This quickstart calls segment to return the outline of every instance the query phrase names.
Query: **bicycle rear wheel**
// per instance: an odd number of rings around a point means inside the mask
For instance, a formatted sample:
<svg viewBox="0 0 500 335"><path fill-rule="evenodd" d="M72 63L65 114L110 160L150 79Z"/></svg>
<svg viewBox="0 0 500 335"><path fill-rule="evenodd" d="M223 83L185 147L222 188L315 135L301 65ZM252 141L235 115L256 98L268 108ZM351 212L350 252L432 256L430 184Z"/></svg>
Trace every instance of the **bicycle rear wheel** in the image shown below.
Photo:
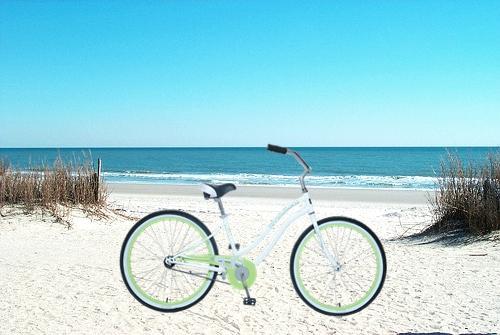
<svg viewBox="0 0 500 335"><path fill-rule="evenodd" d="M128 290L139 302L152 309L164 312L176 312L190 307L202 300L211 289L217 276L216 272L200 269L195 269L189 266L178 264L171 266L166 262L166 257L173 256L199 241L201 242L192 252L210 259L219 253L214 238L207 239L211 234L207 227L195 217L180 211L166 210L150 214L135 224L126 236L121 249L120 264L122 277Z"/></svg>
<svg viewBox="0 0 500 335"><path fill-rule="evenodd" d="M299 296L306 304L317 311L329 315L346 315L358 312L370 304L379 293L384 283L386 272L386 259L382 245L374 233L366 226L360 222L353 219L342 217L331 217L319 221L318 224L325 247L335 258L339 264L339 268L332 264L321 247L318 237L312 225L299 237L292 252L290 268L293 285Z"/></svg>

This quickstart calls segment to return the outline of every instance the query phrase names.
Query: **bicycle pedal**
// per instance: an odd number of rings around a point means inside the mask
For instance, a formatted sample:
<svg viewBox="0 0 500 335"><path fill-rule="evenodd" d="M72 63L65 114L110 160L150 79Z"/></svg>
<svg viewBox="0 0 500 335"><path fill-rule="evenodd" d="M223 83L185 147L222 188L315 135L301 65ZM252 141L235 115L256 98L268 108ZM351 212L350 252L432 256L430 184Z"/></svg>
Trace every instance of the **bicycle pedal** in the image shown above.
<svg viewBox="0 0 500 335"><path fill-rule="evenodd" d="M255 306L256 304L256 299L254 298L243 298L243 304L246 305Z"/></svg>

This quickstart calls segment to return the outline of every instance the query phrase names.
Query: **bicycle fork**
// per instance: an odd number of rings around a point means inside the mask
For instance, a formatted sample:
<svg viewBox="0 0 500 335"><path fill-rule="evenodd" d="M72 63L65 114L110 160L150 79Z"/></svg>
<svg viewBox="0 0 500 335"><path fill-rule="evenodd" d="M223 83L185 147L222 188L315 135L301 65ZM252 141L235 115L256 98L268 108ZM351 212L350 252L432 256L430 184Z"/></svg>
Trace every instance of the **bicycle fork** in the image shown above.
<svg viewBox="0 0 500 335"><path fill-rule="evenodd" d="M314 211L312 210L312 211L308 213L310 219L312 224L315 231L315 237L317 240L323 252L327 258L330 263L330 264L335 271L339 271L341 266L337 258L330 251L327 247L325 243L324 239L321 233L321 231L317 222L316 216ZM311 208L312 209L312 205Z"/></svg>

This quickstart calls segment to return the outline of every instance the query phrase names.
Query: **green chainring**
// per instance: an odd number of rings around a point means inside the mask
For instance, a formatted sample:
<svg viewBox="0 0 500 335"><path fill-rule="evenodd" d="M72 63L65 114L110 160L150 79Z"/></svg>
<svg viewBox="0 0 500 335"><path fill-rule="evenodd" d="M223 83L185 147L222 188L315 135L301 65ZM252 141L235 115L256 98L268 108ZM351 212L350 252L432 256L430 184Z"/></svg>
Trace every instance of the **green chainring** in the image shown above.
<svg viewBox="0 0 500 335"><path fill-rule="evenodd" d="M246 258L242 258L242 263L244 267L248 270L249 274L246 283L247 288L249 288L255 283L257 272L255 264ZM230 266L227 273L229 281L233 288L238 289L244 289L243 283L237 279L236 273L237 267L233 266Z"/></svg>

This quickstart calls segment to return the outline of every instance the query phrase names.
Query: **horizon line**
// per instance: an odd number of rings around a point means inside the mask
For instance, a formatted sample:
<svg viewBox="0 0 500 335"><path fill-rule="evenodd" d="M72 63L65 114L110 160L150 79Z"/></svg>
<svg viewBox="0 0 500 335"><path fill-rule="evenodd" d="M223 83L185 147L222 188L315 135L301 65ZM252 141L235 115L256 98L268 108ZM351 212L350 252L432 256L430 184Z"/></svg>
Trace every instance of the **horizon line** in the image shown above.
<svg viewBox="0 0 500 335"><path fill-rule="evenodd" d="M235 148L233 149L256 148L266 148L266 146L49 146L45 147L0 147L0 149L220 149L228 149ZM500 148L500 145L437 145L415 146L348 146L300 146L293 145L285 147L294 148Z"/></svg>

